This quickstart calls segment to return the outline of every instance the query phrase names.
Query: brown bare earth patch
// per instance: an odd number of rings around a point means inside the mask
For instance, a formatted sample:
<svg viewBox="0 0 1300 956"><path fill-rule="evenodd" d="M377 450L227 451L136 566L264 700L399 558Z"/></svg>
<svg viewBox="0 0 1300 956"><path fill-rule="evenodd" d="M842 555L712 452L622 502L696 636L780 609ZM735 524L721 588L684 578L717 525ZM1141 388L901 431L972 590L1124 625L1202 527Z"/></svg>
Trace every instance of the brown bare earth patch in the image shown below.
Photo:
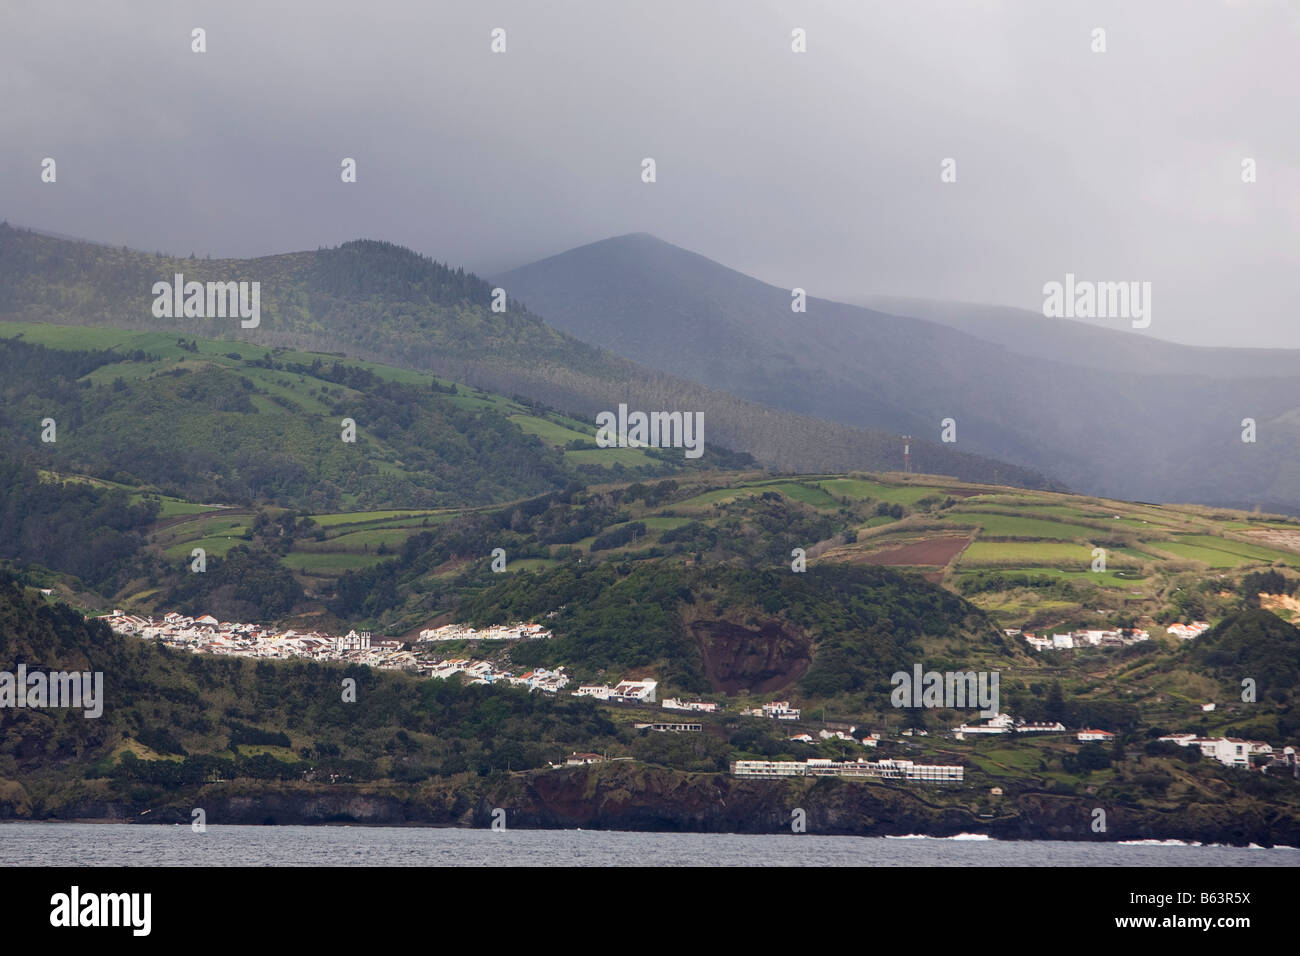
<svg viewBox="0 0 1300 956"><path fill-rule="evenodd" d="M714 689L732 695L742 691L765 693L777 691L793 683L807 670L811 662L811 638L797 629L774 620L763 622L756 629L725 620L694 620L686 625L700 648L706 675Z"/></svg>
<svg viewBox="0 0 1300 956"><path fill-rule="evenodd" d="M1285 594L1272 595L1261 592L1259 594L1260 604L1263 609L1271 611L1285 610L1300 615L1300 600Z"/></svg>
<svg viewBox="0 0 1300 956"><path fill-rule="evenodd" d="M894 548L858 555L851 559L851 563L898 566L925 566L944 567L970 544L971 538L966 536L945 536L925 539Z"/></svg>
<svg viewBox="0 0 1300 956"><path fill-rule="evenodd" d="M1300 529L1286 529L1274 528L1272 529L1255 529L1243 530L1236 532L1239 536L1260 544L1300 553Z"/></svg>
<svg viewBox="0 0 1300 956"><path fill-rule="evenodd" d="M475 559L468 557L457 557L453 556L445 562L434 568L432 573L436 576L444 574L458 570L470 564Z"/></svg>

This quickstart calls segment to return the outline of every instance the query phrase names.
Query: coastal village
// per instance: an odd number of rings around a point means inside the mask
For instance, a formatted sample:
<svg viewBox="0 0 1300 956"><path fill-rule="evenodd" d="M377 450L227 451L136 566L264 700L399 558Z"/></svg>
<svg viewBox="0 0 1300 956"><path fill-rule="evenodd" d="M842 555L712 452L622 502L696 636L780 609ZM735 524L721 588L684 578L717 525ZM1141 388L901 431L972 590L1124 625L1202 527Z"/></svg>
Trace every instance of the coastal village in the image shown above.
<svg viewBox="0 0 1300 956"><path fill-rule="evenodd" d="M1056 650L1069 650L1085 647L1113 647L1126 646L1150 640L1150 632L1136 627L1110 630L1082 630L1038 636L1033 633L1019 629L1004 629L1007 637L1022 637L1030 647L1037 651ZM1166 630L1169 635L1184 640L1194 639L1210 629L1210 623L1203 621L1194 621L1190 624L1174 623L1167 626Z"/></svg>
<svg viewBox="0 0 1300 956"><path fill-rule="evenodd" d="M556 695L571 683L564 667L536 668L517 674L480 659L424 657L422 647L444 642L549 640L553 633L539 623L519 622L479 629L459 623L421 630L412 645L397 639L376 639L367 631L350 630L343 636L219 620L209 615L191 616L168 612L160 621L115 610L101 618L117 633L158 641L166 646L198 653L268 659L306 659L402 670L442 680L461 675L469 684L490 685L500 683ZM954 783L964 779L961 765L920 764L900 759L858 759L740 760L730 765L734 776L760 778L830 775L927 783ZM1159 741L1198 749L1202 755L1230 767L1278 771L1300 777L1300 763L1294 746L1276 747L1264 741L1181 733L1159 737ZM1009 628L1007 637L1022 637L1036 650L1056 650L1095 646L1123 646L1151 639L1148 631L1137 629L1075 631L1048 637ZM963 723L950 729L951 738L958 741L995 735L1065 735L1071 733L1061 722L1035 723L1000 713L983 723ZM608 703L643 706L656 704L658 681L651 679L628 679L606 684L581 685L568 693ZM858 735L856 726L790 735L788 741L811 745L835 740L875 749L883 740L877 733ZM792 722L802 721L802 711L787 700L776 700L738 712L740 716ZM635 723L634 729L668 733L702 732L703 723L667 720ZM720 710L717 702L667 698L660 705L663 710L715 714ZM1168 625L1168 634L1189 641L1210 629L1207 621ZM1114 732L1084 727L1074 732L1076 742L1105 744L1114 740ZM574 754L561 766L604 762L607 758L594 754ZM925 730L902 729L901 737L928 736ZM1215 703L1206 703L1201 710L1212 711Z"/></svg>
<svg viewBox="0 0 1300 956"><path fill-rule="evenodd" d="M269 659L304 659L410 671L428 677L444 679L463 674L471 683L490 684L498 681L554 694L570 683L562 667L551 670L540 668L520 674L498 670L491 662L464 658L437 659L419 656L398 639L374 639L370 632L351 630L343 637L314 631L281 630L261 625L219 621L208 614L196 618L170 612L159 621L115 610L102 618L115 632L158 641L167 646L199 653ZM421 632L415 645L453 640L470 641L508 641L548 639L552 633L540 625L523 622L477 630L460 624Z"/></svg>

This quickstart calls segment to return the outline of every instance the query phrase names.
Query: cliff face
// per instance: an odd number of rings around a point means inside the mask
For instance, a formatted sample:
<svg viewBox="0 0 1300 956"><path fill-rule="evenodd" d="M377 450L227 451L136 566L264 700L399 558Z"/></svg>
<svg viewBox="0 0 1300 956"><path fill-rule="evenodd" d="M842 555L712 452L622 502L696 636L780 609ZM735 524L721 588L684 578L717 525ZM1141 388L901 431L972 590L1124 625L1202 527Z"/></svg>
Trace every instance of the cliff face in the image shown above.
<svg viewBox="0 0 1300 956"><path fill-rule="evenodd" d="M366 787L295 784L258 788L243 782L209 785L184 797L143 804L83 792L36 802L0 788L0 819L108 819L134 822L189 823L192 807L203 806L210 824L351 824L489 827L496 808L504 809L507 827L525 829L606 829L681 832L789 833L794 809L803 809L808 834L880 836L916 833L937 836L981 832L1000 839L1096 840L1167 839L1243 845L1247 843L1300 845L1300 820L1260 807L1193 806L1173 812L1141 807L1104 807L1106 832L1092 832L1097 799L1030 792L997 806L990 817L963 808L937 805L935 792L827 778L782 781L740 780L721 774L690 774L627 763L571 768L508 777L478 778L466 784L443 781L416 787Z"/></svg>

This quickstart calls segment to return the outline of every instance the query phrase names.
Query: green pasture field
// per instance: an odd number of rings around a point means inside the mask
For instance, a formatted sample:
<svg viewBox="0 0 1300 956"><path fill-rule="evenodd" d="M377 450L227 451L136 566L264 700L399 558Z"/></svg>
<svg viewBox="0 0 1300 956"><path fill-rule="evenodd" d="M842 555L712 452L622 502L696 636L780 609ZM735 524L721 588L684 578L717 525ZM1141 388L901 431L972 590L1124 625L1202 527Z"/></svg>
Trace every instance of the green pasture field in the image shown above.
<svg viewBox="0 0 1300 956"><path fill-rule="evenodd" d="M844 497L859 499L870 498L892 504L896 503L908 506L923 498L937 495L941 497L945 494L942 488L906 485L893 486L863 479L847 478L823 480L817 483L822 490L835 498Z"/></svg>
<svg viewBox="0 0 1300 956"><path fill-rule="evenodd" d="M314 552L292 551L281 559L282 563L291 569L305 573L336 574L349 570L364 568L385 560L391 556L368 554L329 552Z"/></svg>
<svg viewBox="0 0 1300 956"><path fill-rule="evenodd" d="M1045 541L1017 542L997 542L977 541L967 547L957 559L958 567L965 568L985 566L999 568L1048 566L1066 569L1090 569L1093 558L1092 548L1082 545ZM1108 566L1121 563L1108 558ZM1130 559L1122 563L1128 565L1136 564Z"/></svg>
<svg viewBox="0 0 1300 956"><path fill-rule="evenodd" d="M332 552L365 553L368 548L372 553L381 545L385 545L391 550L399 549L408 538L417 533L418 529L405 528L375 529L368 528L343 534L321 541L314 541L310 539L300 539L295 546L295 550L309 553Z"/></svg>
<svg viewBox="0 0 1300 956"><path fill-rule="evenodd" d="M561 447L571 441L579 440L594 441L595 431L584 433L544 418L521 414L511 414L508 418L527 434L535 435L548 444Z"/></svg>
<svg viewBox="0 0 1300 956"><path fill-rule="evenodd" d="M990 513L975 514L963 512L944 515L943 521L966 527L982 526L981 540L988 537L1020 537L1059 540L1082 539L1088 541L1106 533L1096 528L1039 518L1012 516Z"/></svg>
<svg viewBox="0 0 1300 956"><path fill-rule="evenodd" d="M189 559L194 548L203 548L206 554L224 557L230 549L239 545L248 543L247 539L233 534L229 535L221 534L183 541L172 544L163 549L163 554L167 557L173 559Z"/></svg>
<svg viewBox="0 0 1300 956"><path fill-rule="evenodd" d="M444 510L377 510L375 511L359 511L335 513L324 513L310 516L317 525L323 528L329 528L348 525L362 525L375 526L376 522L396 520L409 520L415 524L427 517L447 517L455 513Z"/></svg>
<svg viewBox="0 0 1300 956"><path fill-rule="evenodd" d="M833 498L817 485L798 482L778 482L752 486L757 492L776 491L791 499L816 508L831 509L839 507L839 502Z"/></svg>
<svg viewBox="0 0 1300 956"><path fill-rule="evenodd" d="M1208 535L1187 534L1170 541L1162 540L1149 542L1151 546L1183 558L1202 562L1213 568L1237 568L1249 564L1270 564L1276 561L1282 561L1291 567L1300 567L1300 556L1256 545Z"/></svg>
<svg viewBox="0 0 1300 956"><path fill-rule="evenodd" d="M1145 575L1132 571L1127 572L1112 570L1108 566L1108 570L1104 572L1094 572L1088 569L1082 570L1068 570L1046 567L1016 567L1002 566L986 569L966 569L955 572L957 580L964 575L972 575L981 570L995 570L1000 573L1023 573L1042 580L1077 580L1087 583L1130 591L1144 584L1148 579Z"/></svg>
<svg viewBox="0 0 1300 956"><path fill-rule="evenodd" d="M648 531L661 531L673 529L690 523L695 519L688 517L654 516L650 516L638 519L646 525Z"/></svg>
<svg viewBox="0 0 1300 956"><path fill-rule="evenodd" d="M209 512L196 512L196 517L191 520L183 521L162 530L159 534L174 540L182 538L188 539L208 536L244 534L252 528L252 519L247 515L229 515L219 512L215 513Z"/></svg>

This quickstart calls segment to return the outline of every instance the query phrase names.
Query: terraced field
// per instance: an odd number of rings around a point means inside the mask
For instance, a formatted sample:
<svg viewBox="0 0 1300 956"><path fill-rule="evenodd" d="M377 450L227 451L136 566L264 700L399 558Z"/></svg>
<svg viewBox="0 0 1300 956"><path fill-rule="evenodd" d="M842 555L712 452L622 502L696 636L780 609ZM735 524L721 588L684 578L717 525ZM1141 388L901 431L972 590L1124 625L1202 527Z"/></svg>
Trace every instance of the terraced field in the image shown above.
<svg viewBox="0 0 1300 956"><path fill-rule="evenodd" d="M1229 538L1202 534L1179 534L1168 540L1151 542L1153 546L1178 556L1203 563L1212 568L1237 568L1257 564L1267 564L1280 561L1292 567L1300 567L1300 556L1277 549L1244 542Z"/></svg>
<svg viewBox="0 0 1300 956"><path fill-rule="evenodd" d="M702 474L690 480L680 497L649 506L634 498L622 506L618 520L575 542L546 546L532 544L532 557L509 560L508 572L536 571L557 564L566 548L602 560L642 560L652 555L692 557L720 542L716 559L727 560L737 530L767 514L802 515L803 526L841 529L832 539L800 543L816 561L876 564L912 569L961 593L1011 625L1050 616L1068 621L1103 606L1151 614L1178 592L1214 576L1238 575L1278 564L1300 569L1300 521L1193 507L1160 506L983 487L903 475L777 477L752 472ZM345 571L367 567L399 553L406 539L467 513L513 507L498 505L472 509L359 510L315 515L305 532L300 530L283 562L305 582L327 583ZM164 498L164 509L151 541L171 560L184 561L195 546L218 556L251 539L255 514ZM535 419L525 426L548 442L568 442L579 432L551 419ZM646 532L617 546L591 550L596 540L632 522L643 523ZM1093 571L1096 548L1105 549L1106 569ZM436 574L457 573L466 561L453 561ZM567 454L588 455L642 451L610 449ZM694 523L704 527L681 536L678 530ZM1296 550L1275 545L1295 541ZM709 539L710 527L724 532ZM626 485L598 486L613 491Z"/></svg>

